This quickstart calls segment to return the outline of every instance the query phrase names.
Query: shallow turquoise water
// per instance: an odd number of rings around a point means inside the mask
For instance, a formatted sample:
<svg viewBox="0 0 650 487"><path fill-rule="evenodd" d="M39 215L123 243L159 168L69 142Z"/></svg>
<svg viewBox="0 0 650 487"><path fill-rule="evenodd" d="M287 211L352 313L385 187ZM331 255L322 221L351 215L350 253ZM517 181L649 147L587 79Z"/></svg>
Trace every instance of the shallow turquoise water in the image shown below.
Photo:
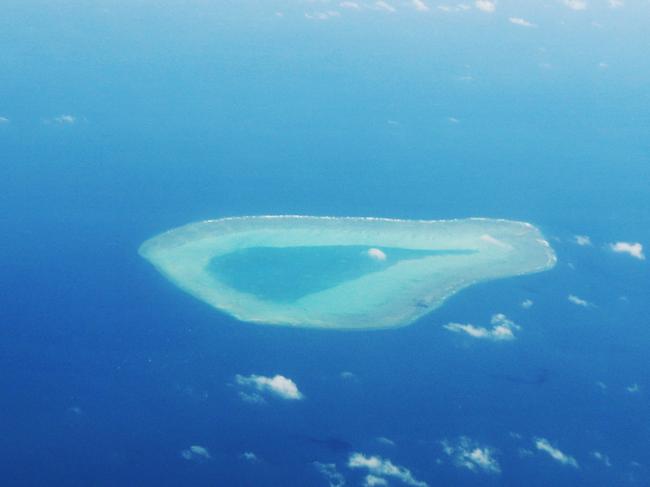
<svg viewBox="0 0 650 487"><path fill-rule="evenodd" d="M239 291L252 294L261 299L282 302L293 302L309 294L321 291L367 274L384 270L400 261L436 255L467 255L477 251L463 249L434 251L396 248L380 248L387 256L386 260L371 259L366 252L370 249L366 246L341 245L337 246L258 247L247 248L213 258L208 266L208 271L221 282Z"/></svg>

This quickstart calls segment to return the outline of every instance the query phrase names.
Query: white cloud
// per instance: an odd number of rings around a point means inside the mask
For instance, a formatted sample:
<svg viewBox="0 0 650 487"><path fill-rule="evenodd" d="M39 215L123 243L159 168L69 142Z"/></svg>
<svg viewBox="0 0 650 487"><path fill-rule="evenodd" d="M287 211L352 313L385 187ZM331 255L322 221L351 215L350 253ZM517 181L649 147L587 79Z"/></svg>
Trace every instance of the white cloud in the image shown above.
<svg viewBox="0 0 650 487"><path fill-rule="evenodd" d="M0 125L9 123L9 119L5 117L1 116L0 117Z"/></svg>
<svg viewBox="0 0 650 487"><path fill-rule="evenodd" d="M427 11L430 9L429 8L423 0L412 0L412 4L415 9L419 11Z"/></svg>
<svg viewBox="0 0 650 487"><path fill-rule="evenodd" d="M645 260L645 256L643 252L643 247L641 243L635 242L637 243L621 242L617 242L609 245L613 252L620 253L626 253L635 258L641 260Z"/></svg>
<svg viewBox="0 0 650 487"><path fill-rule="evenodd" d="M253 463L255 463L259 462L259 459L255 453L248 451L241 454L241 458L247 461Z"/></svg>
<svg viewBox="0 0 650 487"><path fill-rule="evenodd" d="M612 465L608 456L598 451L592 451L591 454L594 458L602 462L605 466L610 467Z"/></svg>
<svg viewBox="0 0 650 487"><path fill-rule="evenodd" d="M362 468L367 469L370 477L374 477L382 479L389 477L397 479L408 485L416 487L429 487L426 482L415 479L409 470L404 467L395 465L388 459L385 460L378 456L366 456L361 453L352 453L348 460L348 468ZM382 485L381 483L367 484L365 485Z"/></svg>
<svg viewBox="0 0 650 487"><path fill-rule="evenodd" d="M353 373L349 371L342 371L340 375L341 378L347 380L353 380L357 379L357 376Z"/></svg>
<svg viewBox="0 0 650 487"><path fill-rule="evenodd" d="M639 384L635 383L631 385L626 387L627 392L632 393L636 393L640 391L640 387Z"/></svg>
<svg viewBox="0 0 650 487"><path fill-rule="evenodd" d="M370 248L367 252L368 257L369 257L374 260L381 261L385 261L387 257L385 253L381 250L377 248Z"/></svg>
<svg viewBox="0 0 650 487"><path fill-rule="evenodd" d="M396 10L393 6L386 2L382 0L375 2L374 6L375 6L376 9L385 11L390 12L395 12Z"/></svg>
<svg viewBox="0 0 650 487"><path fill-rule="evenodd" d="M181 450L181 457L189 461L206 461L211 459L211 456L208 450L204 447L197 445L192 445L187 449Z"/></svg>
<svg viewBox="0 0 650 487"><path fill-rule="evenodd" d="M537 449L546 453L552 458L562 464L571 466L575 468L579 468L578 462L572 457L564 453L550 444L549 441L543 438L536 438L534 442Z"/></svg>
<svg viewBox="0 0 650 487"><path fill-rule="evenodd" d="M575 243L580 246L591 246L592 244L590 237L586 235L575 235L574 238Z"/></svg>
<svg viewBox="0 0 650 487"><path fill-rule="evenodd" d="M365 477L363 486L366 487L370 487L385 486L389 485L386 479L369 474Z"/></svg>
<svg viewBox="0 0 650 487"><path fill-rule="evenodd" d="M519 330L520 326L511 321L503 314L499 314L492 315L491 324L494 325L490 329L483 327L477 327L471 324L451 323L444 325L444 328L450 331L458 333L465 333L477 339L485 339L499 341L513 340L515 338L513 330Z"/></svg>
<svg viewBox="0 0 650 487"><path fill-rule="evenodd" d="M525 27L536 27L536 25L525 19L518 17L509 17L509 21L513 24Z"/></svg>
<svg viewBox="0 0 650 487"><path fill-rule="evenodd" d="M342 487L346 484L345 479L341 473L337 469L335 464L329 463L313 462L314 468L326 478L329 484L329 487Z"/></svg>
<svg viewBox="0 0 650 487"><path fill-rule="evenodd" d="M358 3L350 1L342 1L344 2L340 2L339 6L342 8L357 10L361 10L361 6Z"/></svg>
<svg viewBox="0 0 650 487"><path fill-rule="evenodd" d="M534 304L534 302L530 299L525 299L525 300L521 302L521 307L525 309L530 309Z"/></svg>
<svg viewBox="0 0 650 487"><path fill-rule="evenodd" d="M589 302L575 295L571 294L567 297L568 301L576 305L584 307L589 307L593 305Z"/></svg>
<svg viewBox="0 0 650 487"><path fill-rule="evenodd" d="M67 114L63 114L52 119L54 123L71 125L72 124L76 123L77 119L75 116Z"/></svg>
<svg viewBox="0 0 650 487"><path fill-rule="evenodd" d="M609 68L609 65L607 63L603 62L599 62L597 66L598 66L599 69L604 70Z"/></svg>
<svg viewBox="0 0 650 487"><path fill-rule="evenodd" d="M496 9L496 7L495 2L493 2L489 0L476 0L475 3L476 8L484 12L493 13Z"/></svg>
<svg viewBox="0 0 650 487"><path fill-rule="evenodd" d="M624 5L624 1L622 0L609 0L609 6L612 8L616 8L623 7Z"/></svg>
<svg viewBox="0 0 650 487"><path fill-rule="evenodd" d="M466 468L472 471L497 474L501 472L500 465L494 456L496 451L491 448L480 445L475 441L467 437L462 436L457 441L452 443L447 440L441 441L444 453L451 457L455 465L462 468Z"/></svg>
<svg viewBox="0 0 650 487"><path fill-rule="evenodd" d="M460 123L460 120L458 118L452 117L448 117L448 121L451 123L456 124Z"/></svg>
<svg viewBox="0 0 650 487"><path fill-rule="evenodd" d="M563 3L569 8L576 11L581 10L585 10L587 7L587 2L584 0L563 0Z"/></svg>
<svg viewBox="0 0 650 487"><path fill-rule="evenodd" d="M254 388L261 392L267 392L288 400L299 400L303 398L303 394L299 391L297 386L292 380L281 375L276 375L273 377L266 377L253 374L247 377L240 375L235 376L237 384Z"/></svg>

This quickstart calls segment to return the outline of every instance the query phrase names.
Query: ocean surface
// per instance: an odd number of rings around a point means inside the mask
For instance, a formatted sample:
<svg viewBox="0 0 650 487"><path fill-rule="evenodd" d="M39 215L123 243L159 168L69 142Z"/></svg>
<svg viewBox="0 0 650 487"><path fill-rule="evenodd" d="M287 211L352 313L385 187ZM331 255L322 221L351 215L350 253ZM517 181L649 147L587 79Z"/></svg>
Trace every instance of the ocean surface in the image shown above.
<svg viewBox="0 0 650 487"><path fill-rule="evenodd" d="M650 486L650 265L645 258L650 248L650 3L641 0L481 1L463 4L402 0L343 2L285 0L87 1L3 0L0 23L0 484L8 486L593 486ZM403 219L500 218L527 221L539 227L558 254L557 267L547 272L478 284L452 297L445 305L408 327L377 331L333 331L247 324L225 315L174 287L136 252L141 243L158 233L190 222L232 216L271 214L390 217ZM508 321L515 339L500 340L472 335L448 324L467 324L486 329Z"/></svg>

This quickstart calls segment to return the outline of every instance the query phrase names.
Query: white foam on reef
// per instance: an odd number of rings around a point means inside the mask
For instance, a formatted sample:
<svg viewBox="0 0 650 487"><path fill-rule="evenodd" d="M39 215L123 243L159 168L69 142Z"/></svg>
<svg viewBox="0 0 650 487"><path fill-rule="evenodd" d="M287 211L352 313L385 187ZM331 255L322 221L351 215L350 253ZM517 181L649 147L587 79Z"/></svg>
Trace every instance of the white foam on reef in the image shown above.
<svg viewBox="0 0 650 487"><path fill-rule="evenodd" d="M349 217L319 217L283 215L269 216L233 217L190 224L165 232L143 243L138 251L173 283L193 296L241 320L265 324L344 329L384 328L409 324L438 307L449 297L463 288L483 281L538 272L552 268L556 262L555 252L537 229L529 223L497 219L478 218L436 221ZM213 258L249 248L314 247L321 246L366 246L371 251L392 248L449 253L423 256L394 262L386 260L387 267L303 296L291 303L258 298L255 294L242 292L221 281L206 269ZM381 254L373 252L375 258Z"/></svg>

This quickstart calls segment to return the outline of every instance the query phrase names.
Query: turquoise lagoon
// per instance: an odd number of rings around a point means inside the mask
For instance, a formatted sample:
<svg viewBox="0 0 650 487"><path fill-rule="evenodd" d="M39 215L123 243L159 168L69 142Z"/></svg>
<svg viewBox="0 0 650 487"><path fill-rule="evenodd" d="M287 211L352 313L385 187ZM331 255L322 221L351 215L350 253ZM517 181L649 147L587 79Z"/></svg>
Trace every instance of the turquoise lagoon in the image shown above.
<svg viewBox="0 0 650 487"><path fill-rule="evenodd" d="M198 299L243 321L265 324L344 329L385 328L409 324L443 304L447 298L466 287L479 282L543 271L552 268L556 261L555 253L538 229L529 223L497 219L474 218L457 220L424 221L349 217L271 216L225 218L189 224L158 235L144 242L138 251L173 283Z"/></svg>

